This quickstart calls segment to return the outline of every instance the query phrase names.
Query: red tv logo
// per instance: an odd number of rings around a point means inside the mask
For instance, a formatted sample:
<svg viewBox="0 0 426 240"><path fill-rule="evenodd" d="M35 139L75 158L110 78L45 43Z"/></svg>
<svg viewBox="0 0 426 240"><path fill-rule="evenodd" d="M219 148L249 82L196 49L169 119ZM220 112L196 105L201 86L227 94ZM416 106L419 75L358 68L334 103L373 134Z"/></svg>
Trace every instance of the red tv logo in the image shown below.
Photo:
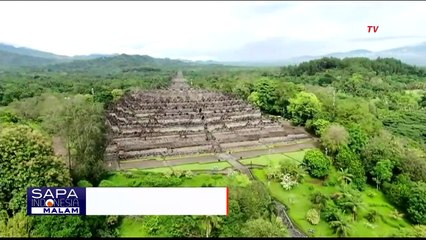
<svg viewBox="0 0 426 240"><path fill-rule="evenodd" d="M379 27L380 26L368 26L367 25L369 34L372 28L373 28L374 33L376 33Z"/></svg>

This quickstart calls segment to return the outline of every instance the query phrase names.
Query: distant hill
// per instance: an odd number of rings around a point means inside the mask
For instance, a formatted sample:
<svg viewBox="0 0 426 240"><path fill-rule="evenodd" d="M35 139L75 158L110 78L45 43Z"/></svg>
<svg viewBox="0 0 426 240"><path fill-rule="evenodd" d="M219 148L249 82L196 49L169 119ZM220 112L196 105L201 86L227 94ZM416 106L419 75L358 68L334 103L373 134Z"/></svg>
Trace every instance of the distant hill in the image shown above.
<svg viewBox="0 0 426 240"><path fill-rule="evenodd" d="M34 70L66 72L85 72L99 74L111 74L125 72L152 71L157 71L161 68L173 68L203 66L222 66L222 64L212 62L181 60L175 60L167 58L155 58L147 55L107 54L101 54L79 55L71 57L58 55L51 53L36 50L28 48L17 47L10 45L0 43L0 69L10 69L24 67L30 67Z"/></svg>
<svg viewBox="0 0 426 240"><path fill-rule="evenodd" d="M5 69L25 67L33 67L44 66L48 64L63 63L70 62L76 60L89 60L113 55L96 54L86 55L81 55L72 57L59 55L51 53L23 47L16 47L11 45L5 44L0 43L0 69Z"/></svg>
<svg viewBox="0 0 426 240"><path fill-rule="evenodd" d="M402 47L398 48L391 49L374 53L375 56L386 57L391 57L399 59L407 63L416 65L421 66L426 66L426 42L423 43L418 45Z"/></svg>
<svg viewBox="0 0 426 240"><path fill-rule="evenodd" d="M362 57L371 59L375 59L379 57L384 58L393 58L398 59L405 63L413 65L422 66L426 66L426 42L416 45L408 46L380 51L375 52L363 49L354 50L346 52L339 52L326 54L322 55L312 56L302 56L279 60L271 61L252 61L216 62L228 65L243 66L274 66L291 65L298 64L309 61L326 57L333 57L341 59L345 58Z"/></svg>
<svg viewBox="0 0 426 240"><path fill-rule="evenodd" d="M60 60L68 60L71 58L67 56L65 56L57 55L52 53L46 52L41 51L33 49L22 47L17 47L10 45L0 43L0 51L2 51L21 55L42 58Z"/></svg>
<svg viewBox="0 0 426 240"><path fill-rule="evenodd" d="M156 58L145 55L110 54L102 54L80 55L71 57L67 56L63 56L23 47L14 47L14 46L0 43L0 69L23 67L38 67L53 64L48 70L51 71L76 71L111 72L134 71L139 71L138 68L155 68L164 67L215 66L274 66L293 65L324 57L346 58L359 57L363 57L371 59L382 58L395 58L400 60L405 63L420 66L426 66L426 42L416 45L408 46L381 51L375 52L363 49L354 50L346 52L338 52L315 56L303 56L280 60L268 61L212 61L210 60L204 61L177 60Z"/></svg>
<svg viewBox="0 0 426 240"><path fill-rule="evenodd" d="M88 55L77 55L70 58L73 60L90 60L98 58L106 57L110 57L120 55L118 54L92 54Z"/></svg>
<svg viewBox="0 0 426 240"><path fill-rule="evenodd" d="M45 70L52 72L52 71L65 72L82 72L98 74L115 74L125 72L156 71L160 71L160 69L179 69L184 67L186 68L200 65L199 63L163 58L156 58L145 55L132 55L122 54L120 55L99 57L91 60L76 60L71 62L54 64L44 67Z"/></svg>
<svg viewBox="0 0 426 240"><path fill-rule="evenodd" d="M426 66L426 42L416 45L403 47L380 51L374 52L362 49L345 52L332 53L324 55L314 56L306 56L289 59L287 64L296 64L307 61L324 57L333 57L340 58L365 57L371 59L375 59L379 57L384 58L393 58L398 59L405 63L420 66Z"/></svg>
<svg viewBox="0 0 426 240"><path fill-rule="evenodd" d="M58 60L45 58L29 56L12 53L0 50L0 69L10 69L22 67L35 67L42 66L58 62Z"/></svg>

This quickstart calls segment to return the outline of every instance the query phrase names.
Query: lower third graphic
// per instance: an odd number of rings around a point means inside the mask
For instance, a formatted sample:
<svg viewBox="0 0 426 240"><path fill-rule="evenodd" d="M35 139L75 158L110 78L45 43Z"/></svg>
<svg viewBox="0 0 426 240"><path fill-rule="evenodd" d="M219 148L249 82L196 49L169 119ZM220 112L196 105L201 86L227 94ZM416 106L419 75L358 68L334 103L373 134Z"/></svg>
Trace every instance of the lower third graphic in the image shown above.
<svg viewBox="0 0 426 240"><path fill-rule="evenodd" d="M40 188L29 188L27 191L27 214L30 215L85 215L86 211L86 188L68 188L46 187L42 187Z"/></svg>

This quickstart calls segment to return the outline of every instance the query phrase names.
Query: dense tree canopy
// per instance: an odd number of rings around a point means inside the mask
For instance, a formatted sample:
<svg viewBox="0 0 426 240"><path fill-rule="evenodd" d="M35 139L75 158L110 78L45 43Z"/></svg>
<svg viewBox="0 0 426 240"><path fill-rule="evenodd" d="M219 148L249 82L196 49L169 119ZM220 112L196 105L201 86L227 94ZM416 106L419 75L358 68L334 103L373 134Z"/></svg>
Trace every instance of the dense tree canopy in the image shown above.
<svg viewBox="0 0 426 240"><path fill-rule="evenodd" d="M291 66L284 66L280 70L272 69L222 69L189 71L185 73L193 80L194 85L231 92L252 101L266 113L281 115L299 125L305 125L308 130L322 139L322 143L336 168L352 178L351 185L362 191L368 183L383 190L387 198L403 210L408 217L413 221L418 210L407 211L410 194L420 194L408 191L417 182L426 181L426 141L425 127L426 71L422 68L411 66L391 58L380 58L373 60L365 58L323 58ZM337 221L333 223L338 232L343 233L350 228L343 221ZM272 166L268 168L268 176L274 178L280 171ZM263 82L263 89L269 89L264 95L260 95L262 87L255 85L257 81ZM417 196L414 201L422 203Z"/></svg>
<svg viewBox="0 0 426 240"><path fill-rule="evenodd" d="M358 190L363 191L368 183L384 192L387 199L401 210L413 224L425 224L426 140L425 127L426 115L425 70L405 64L396 59L338 58L324 58L281 68L251 68L208 66L197 66L167 59L159 60L144 56L121 56L54 65L46 67L0 72L0 106L8 106L0 110L0 236L75 237L117 237L117 226L121 219L117 216L95 217L41 217L33 220L25 215L25 189L29 186L67 186L72 184L82 186L115 186L113 182L103 178L103 153L105 149L104 109L132 89L157 89L166 87L177 68L188 67L184 74L193 87L201 87L236 95L251 102L265 113L282 116L307 129L321 139L326 155L319 150L307 151L302 164L313 178L326 178L325 183L340 182L341 189L331 197L315 195L309 218L312 225L324 219L338 236L348 236L351 232L351 222L362 216L371 224L378 218L378 214L363 208ZM230 176L230 213L229 217L153 216L142 217L141 224L151 236L232 237L238 236L257 237L283 236L288 234L274 214L272 198L262 184L250 181L245 175ZM282 183L284 175L297 185L303 178L303 170L296 165L283 162L279 165L267 167L267 176ZM133 181L131 186L179 186L183 181L183 177L162 178L153 173L145 174L143 181ZM62 138L69 153L62 159L54 158L51 144L47 139L53 136ZM332 166L336 167L338 179L327 178L331 170L335 171ZM419 227L416 232L406 234L420 236L423 230ZM342 212L351 218L342 217Z"/></svg>
<svg viewBox="0 0 426 240"><path fill-rule="evenodd" d="M49 186L70 186L70 177L63 160L53 156L53 152L51 144L42 134L26 126L20 125L0 128L0 187L0 210L6 210L10 213L25 209L26 203L26 191L28 187Z"/></svg>
<svg viewBox="0 0 426 240"><path fill-rule="evenodd" d="M297 124L305 124L307 120L314 119L321 111L322 104L314 94L305 92L301 92L296 95L296 97L289 100L290 104L288 105L287 110L290 116L292 121Z"/></svg>

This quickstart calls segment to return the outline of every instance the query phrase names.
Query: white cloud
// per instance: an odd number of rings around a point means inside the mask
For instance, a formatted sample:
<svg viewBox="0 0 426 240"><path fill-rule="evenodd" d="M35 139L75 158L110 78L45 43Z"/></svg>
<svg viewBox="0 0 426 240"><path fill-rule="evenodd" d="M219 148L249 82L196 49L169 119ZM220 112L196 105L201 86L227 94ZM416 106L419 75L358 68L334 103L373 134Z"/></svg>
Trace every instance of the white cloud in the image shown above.
<svg viewBox="0 0 426 240"><path fill-rule="evenodd" d="M314 55L326 52L344 51L360 48L372 50L380 50L425 41L420 38L412 38L375 41L351 41L351 39L403 36L425 36L426 14L426 2L228 2L224 1L218 2L148 2L144 1L118 2L70 2L0 2L0 41L66 55L75 55L95 53L113 53L146 54L159 57L188 58L206 57L219 58L226 52L240 49L248 45L261 42L267 43L272 39L285 39L283 43L285 48L298 50L285 52L294 55ZM367 25L379 25L379 31L375 33L367 33ZM253 58L269 58L267 55Z"/></svg>

